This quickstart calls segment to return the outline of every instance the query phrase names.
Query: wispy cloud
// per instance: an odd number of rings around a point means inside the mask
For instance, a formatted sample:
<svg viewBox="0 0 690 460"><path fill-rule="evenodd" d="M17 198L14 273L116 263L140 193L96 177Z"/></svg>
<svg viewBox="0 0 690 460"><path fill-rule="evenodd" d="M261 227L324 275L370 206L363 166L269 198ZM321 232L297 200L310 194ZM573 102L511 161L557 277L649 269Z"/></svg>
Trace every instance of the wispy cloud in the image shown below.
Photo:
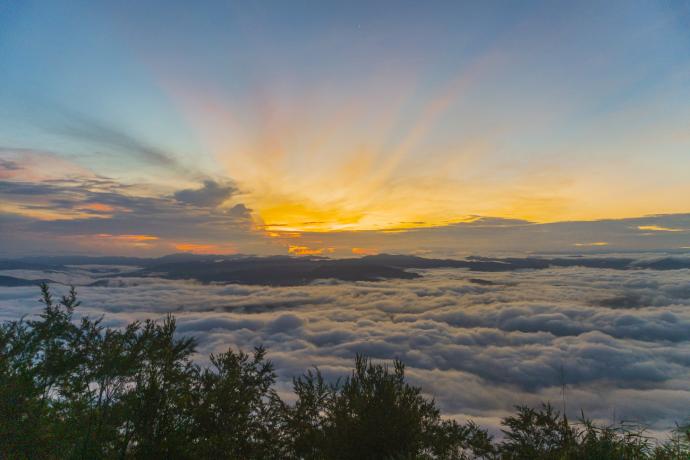
<svg viewBox="0 0 690 460"><path fill-rule="evenodd" d="M174 250L196 254L233 254L237 252L237 250L235 246L227 244L209 244L185 242L173 243Z"/></svg>
<svg viewBox="0 0 690 460"><path fill-rule="evenodd" d="M82 114L65 108L56 108L56 113L61 116L56 117L52 129L58 134L75 138L97 147L113 150L120 154L127 155L146 164L170 169L179 173L192 174L195 170L188 166L184 166L176 157L162 149L140 139L134 135L89 115Z"/></svg>
<svg viewBox="0 0 690 460"><path fill-rule="evenodd" d="M295 245L288 245L288 253L294 255L301 256L316 255L320 255L331 254L335 252L335 248L329 247L325 247L317 248L305 246Z"/></svg>
<svg viewBox="0 0 690 460"><path fill-rule="evenodd" d="M374 255L379 253L380 251L374 248L369 248L353 247L351 250L352 254L359 255Z"/></svg>
<svg viewBox="0 0 690 460"><path fill-rule="evenodd" d="M640 230L646 231L661 232L682 232L687 231L686 229L676 228L672 228L655 225L643 225L636 227Z"/></svg>

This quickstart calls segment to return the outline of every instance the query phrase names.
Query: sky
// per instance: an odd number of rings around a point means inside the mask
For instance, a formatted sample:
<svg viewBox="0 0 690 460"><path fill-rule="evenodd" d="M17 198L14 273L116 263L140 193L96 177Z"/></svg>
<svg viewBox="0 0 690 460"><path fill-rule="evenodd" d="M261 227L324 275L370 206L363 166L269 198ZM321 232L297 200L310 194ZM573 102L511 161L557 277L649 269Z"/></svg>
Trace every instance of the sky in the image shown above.
<svg viewBox="0 0 690 460"><path fill-rule="evenodd" d="M225 2L127 1L112 2L4 0L0 10L0 254L71 253L163 254L173 252L279 254L348 256L387 252L453 255L497 251L688 251L690 244L690 5L687 1L538 2L300 1Z"/></svg>

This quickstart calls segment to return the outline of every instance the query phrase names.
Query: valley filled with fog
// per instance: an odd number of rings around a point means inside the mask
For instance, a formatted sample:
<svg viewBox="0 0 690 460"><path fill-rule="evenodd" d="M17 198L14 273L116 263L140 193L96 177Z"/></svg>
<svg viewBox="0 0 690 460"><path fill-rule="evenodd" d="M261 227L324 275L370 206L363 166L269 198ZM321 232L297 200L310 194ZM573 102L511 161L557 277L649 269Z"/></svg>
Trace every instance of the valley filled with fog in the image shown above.
<svg viewBox="0 0 690 460"><path fill-rule="evenodd" d="M105 325L120 327L131 321L175 315L180 333L197 337L199 359L232 346L246 350L259 345L266 346L279 374L280 389L289 389L292 377L315 365L330 379L348 373L357 352L382 361L398 357L407 364L409 378L437 401L445 414L461 420L471 419L491 428L517 404L535 405L544 400L563 408L563 387L568 415L577 419L581 408L588 416L604 422L634 421L647 425L653 431L664 432L690 417L690 269L616 269L573 266L497 271L475 271L464 268L407 269L419 277L376 281L313 280L303 285L281 286L226 284L204 284L191 280L130 276L134 267L107 265L69 265L55 270L40 270L29 267L0 271L0 276L24 280L50 279L56 292L65 292L68 284L75 284L82 303L78 315L104 316ZM25 286L0 286L0 320L10 320L40 312L39 289L28 281Z"/></svg>

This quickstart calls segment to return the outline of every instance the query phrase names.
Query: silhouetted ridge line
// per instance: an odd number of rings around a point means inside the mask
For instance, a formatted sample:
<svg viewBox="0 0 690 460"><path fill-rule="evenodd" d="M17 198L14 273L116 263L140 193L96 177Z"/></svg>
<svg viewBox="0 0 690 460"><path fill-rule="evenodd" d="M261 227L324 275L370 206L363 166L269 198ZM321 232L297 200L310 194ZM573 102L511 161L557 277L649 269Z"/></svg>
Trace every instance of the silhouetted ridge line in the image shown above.
<svg viewBox="0 0 690 460"><path fill-rule="evenodd" d="M282 286L307 284L320 279L335 279L345 281L375 281L389 279L413 279L420 276L414 269L453 268L464 269L476 272L505 272L519 270L540 270L554 268L578 267L617 270L669 270L690 269L690 258L678 257L663 257L651 259L642 259L615 257L528 257L492 258L475 256L464 259L436 259L405 255L382 254L358 258L334 259L319 257L216 255L173 254L157 258L96 257L79 256L13 259L0 261L0 269L8 270L16 269L51 270L63 269L70 265L111 265L134 266L139 268L123 273L102 275L103 278L124 276L135 277L160 277L168 279L191 279L206 283L229 283Z"/></svg>

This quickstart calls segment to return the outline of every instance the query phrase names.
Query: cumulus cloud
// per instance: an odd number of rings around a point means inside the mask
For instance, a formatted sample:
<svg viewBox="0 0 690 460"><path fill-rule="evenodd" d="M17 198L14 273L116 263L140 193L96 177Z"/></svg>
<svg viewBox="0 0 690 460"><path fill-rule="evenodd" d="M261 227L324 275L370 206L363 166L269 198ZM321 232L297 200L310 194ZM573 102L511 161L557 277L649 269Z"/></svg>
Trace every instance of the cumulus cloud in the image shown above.
<svg viewBox="0 0 690 460"><path fill-rule="evenodd" d="M232 184L228 183L222 184L212 180L206 180L200 188L180 190L174 193L174 198L179 202L196 206L207 207L215 207L220 205L230 198L234 194L237 192L237 188ZM242 210L245 209L243 205L238 205L234 208L238 209L234 212L242 216Z"/></svg>
<svg viewBox="0 0 690 460"><path fill-rule="evenodd" d="M402 358L408 365L409 377L438 400L445 413L461 419L472 418L491 425L510 412L515 403L536 404L543 400L560 401L561 383L567 383L568 408L576 418L581 407L588 415L609 422L614 408L618 418L644 422L661 431L686 417L690 394L690 270L615 270L584 267L563 267L532 271L482 273L482 280L490 283L476 283L476 274L462 269L419 270L422 279L348 283L326 280L305 286L283 287L232 285L202 285L188 281L118 277L100 286L88 286L88 267L73 272L71 281L80 283L84 314L104 315L109 324L122 325L128 321L176 313L181 333L196 336L200 342L200 360L209 352L218 352L230 346L247 349L257 345L267 345L280 377L281 388L289 387L290 378L317 364L327 377L334 379L348 371L355 353L364 353L376 359ZM0 289L0 316L5 319L39 311L36 288L18 287ZM70 282L70 269L60 274L59 281ZM631 300L612 303L614 297L628 295ZM47 277L44 272L35 272L35 278Z"/></svg>
<svg viewBox="0 0 690 460"><path fill-rule="evenodd" d="M228 215L239 218L246 219L251 218L251 209L240 202L232 207L227 211Z"/></svg>

